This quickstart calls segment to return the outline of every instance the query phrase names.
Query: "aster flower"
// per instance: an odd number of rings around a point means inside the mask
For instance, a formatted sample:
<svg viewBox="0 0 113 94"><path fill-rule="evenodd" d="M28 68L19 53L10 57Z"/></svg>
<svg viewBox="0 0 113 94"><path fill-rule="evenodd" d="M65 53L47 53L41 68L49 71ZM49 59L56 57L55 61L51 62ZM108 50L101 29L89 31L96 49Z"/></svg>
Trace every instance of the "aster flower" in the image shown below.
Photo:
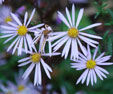
<svg viewBox="0 0 113 94"><path fill-rule="evenodd" d="M23 72L23 70L20 70L19 73L19 75L15 75L15 79L16 83L15 85L13 82L7 81L6 84L7 82L7 86L5 86L2 84L0 84L0 88L2 91L3 92L5 92L3 94L39 94L39 90L38 92L33 85L29 80L30 79L23 80L23 78L21 76ZM0 93L1 94L3 93L0 92Z"/></svg>
<svg viewBox="0 0 113 94"><path fill-rule="evenodd" d="M0 90L3 92L0 92L0 94L17 94L16 89L16 88L8 85L6 86L1 83L0 84Z"/></svg>
<svg viewBox="0 0 113 94"><path fill-rule="evenodd" d="M103 68L99 66L101 66L112 65L113 63L111 62L107 62L110 58L112 56L104 56L104 53L102 53L97 57L96 55L98 50L98 46L95 50L93 56L91 54L89 44L87 47L87 52L85 56L85 54L81 54L80 52L79 56L80 55L78 59L79 60L76 60L74 61L78 63L71 63L72 66L71 67L76 69L77 70L81 70L85 69L85 70L82 75L81 75L77 81L76 85L77 84L80 83L81 80L82 85L85 81L86 79L86 84L88 87L90 81L92 85L97 82L97 76L102 80L104 79L102 78L107 78L106 75L107 74L109 74L108 71L107 71Z"/></svg>
<svg viewBox="0 0 113 94"><path fill-rule="evenodd" d="M51 41L47 41L47 40L50 36L49 34L51 34L51 33L53 31L52 28L49 26L48 25L45 25L46 26L41 28L41 30L38 29L37 32L35 31L34 33L35 33L35 38L33 39L34 43L37 43L38 40L40 44L40 48L39 49L41 49L41 51L42 53L45 53L45 46L47 42L48 42L48 45L49 47L48 48L49 48L49 53L51 57L51 53L52 53ZM40 41L39 40L40 40Z"/></svg>
<svg viewBox="0 0 113 94"><path fill-rule="evenodd" d="M15 76L15 80L16 84L11 83L13 82L8 82L8 85L11 87L15 87L15 89L18 93L19 94L30 94L35 93L33 94L37 93L36 94L38 93L34 86L33 85L29 80L29 78L25 80L24 81L22 77L21 77L23 73L23 70L19 70L19 74L16 74Z"/></svg>
<svg viewBox="0 0 113 94"><path fill-rule="evenodd" d="M18 55L21 55L22 51L22 48L25 48L27 54L27 52L28 48L31 52L33 48L35 50L36 50L34 45L33 42L31 35L29 33L36 29L37 28L43 25L44 24L39 24L35 26L31 27L28 27L28 26L30 23L32 19L35 12L35 9L34 9L31 14L30 18L28 20L28 12L25 13L24 19L24 23L22 24L21 22L15 14L11 13L12 18L16 21L16 24L11 22L9 22L7 23L11 26L7 26L3 25L0 27L6 30L2 31L3 34L6 34L0 37L0 38L4 38L9 37L4 43L6 43L13 39L15 39L8 48L7 51L8 51L13 48L13 50L12 54L14 54L18 47Z"/></svg>
<svg viewBox="0 0 113 94"><path fill-rule="evenodd" d="M50 73L48 72L52 72L52 70L49 65L47 65L43 59L43 57L49 56L49 54L48 53L44 54L40 53L41 50L37 51L39 52L35 51L35 52L28 51L28 54L30 54L30 56L22 59L17 62L22 63L18 65L20 66L18 67L24 66L30 64L30 65L24 73L23 76L24 80L25 79L29 76L33 69L34 68L35 68L34 83L34 85L41 85L42 81L42 79L41 74L42 76L41 71L41 66L39 65L42 65L44 69L44 71L45 71L48 78L51 79ZM51 53L52 56L59 55L59 53ZM26 51L24 50L23 50L24 52Z"/></svg>
<svg viewBox="0 0 113 94"><path fill-rule="evenodd" d="M0 6L4 1L5 0L0 0Z"/></svg>
<svg viewBox="0 0 113 94"><path fill-rule="evenodd" d="M62 47L64 43L65 45L62 52L62 58L64 55L65 59L66 59L69 53L69 52L71 48L71 53L70 57L71 59L75 59L78 58L78 49L80 46L80 48L84 54L85 52L86 51L84 46L82 44L80 40L84 41L87 45L88 44L93 47L96 47L96 44L98 44L98 42L94 40L93 40L89 38L99 39L103 39L100 37L95 35L84 33L86 32L82 32L80 31L84 31L91 28L101 25L101 23L96 23L88 26L81 29L78 29L79 24L82 18L84 10L83 8L81 9L80 9L77 20L76 25L75 24L75 7L73 3L72 10L72 19L69 13L68 8L66 8L66 13L68 20L65 18L61 12L58 12L58 14L59 18L63 21L68 28L68 30L64 32L56 32L51 34L51 35L55 35L47 40L53 41L57 39L58 39L52 46L55 53L60 47Z"/></svg>
<svg viewBox="0 0 113 94"><path fill-rule="evenodd" d="M13 20L10 14L12 12L12 8L9 6L1 6L0 9L0 24L3 24L1 25L6 24L8 23L6 22L12 22Z"/></svg>

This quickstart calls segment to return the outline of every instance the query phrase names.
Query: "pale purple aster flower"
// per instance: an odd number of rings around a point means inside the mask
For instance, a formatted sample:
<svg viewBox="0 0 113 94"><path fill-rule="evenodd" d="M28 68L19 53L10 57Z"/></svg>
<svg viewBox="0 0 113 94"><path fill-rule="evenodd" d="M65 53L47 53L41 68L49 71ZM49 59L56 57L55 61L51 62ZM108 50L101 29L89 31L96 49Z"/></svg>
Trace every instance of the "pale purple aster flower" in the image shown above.
<svg viewBox="0 0 113 94"><path fill-rule="evenodd" d="M78 27L82 18L84 10L83 8L81 9L80 10L78 14L78 17L75 25L75 7L73 3L72 8L72 18L69 12L68 8L66 8L66 14L68 19L66 19L62 13L58 11L58 15L59 17L65 24L68 28L68 30L67 31L59 32L55 32L50 35L53 35L53 37L51 37L47 40L51 41L58 40L56 41L52 44L52 45L54 52L58 51L63 45L65 45L62 52L62 58L64 55L65 60L66 59L69 53L70 52L71 52L70 57L71 59L75 59L78 58L78 49L79 47L84 54L86 51L84 46L82 45L81 40L87 44L88 44L93 47L95 47L97 46L95 45L100 43L96 41L91 39L91 38L98 39L102 39L101 37L94 35L83 32L81 31L84 31L88 29L90 29L94 27L99 26L102 24L100 23L96 23L88 26L81 29L78 29Z"/></svg>
<svg viewBox="0 0 113 94"><path fill-rule="evenodd" d="M7 22L12 22L13 20L10 14L12 12L12 8L9 6L1 6L0 9L0 25L4 25L5 24L6 26Z"/></svg>
<svg viewBox="0 0 113 94"><path fill-rule="evenodd" d="M14 54L18 47L18 55L21 55L22 53L22 48L25 48L26 54L28 50L28 48L31 52L34 48L35 51L36 49L33 42L31 35L29 33L42 26L44 24L39 24L35 26L31 27L28 27L32 19L35 12L35 9L34 9L31 14L30 18L28 20L28 12L25 13L24 20L24 21L23 25L19 19L15 14L11 13L12 18L16 21L16 23L10 22L8 22L9 26L2 25L1 28L5 29L1 32L6 35L2 35L0 38L5 38L10 37L3 43L6 43L13 39L15 39L8 48L7 51L11 50L13 47L13 51L12 54Z"/></svg>
<svg viewBox="0 0 113 94"><path fill-rule="evenodd" d="M85 81L86 79L86 85L88 86L91 81L91 85L92 85L97 82L97 76L102 80L104 79L102 78L107 78L106 74L108 74L110 73L100 66L102 66L113 65L113 63L111 62L107 62L110 58L112 56L108 55L110 56L104 56L104 53L101 53L97 58L96 54L97 56L98 47L96 48L93 55L91 55L90 48L88 44L87 49L87 50L86 54L79 53L81 54L79 54L80 56L79 55L78 60L73 60L77 63L71 63L72 66L71 67L76 69L77 70L85 70L82 75L81 75L77 81L76 85L77 84L80 83L81 80L82 85Z"/></svg>
<svg viewBox="0 0 113 94"><path fill-rule="evenodd" d="M24 73L23 76L24 80L25 79L29 76L33 69L35 68L34 83L34 85L41 85L42 83L42 79L41 66L42 64L42 68L43 67L46 74L49 79L51 79L50 72L52 72L52 70L50 66L46 64L46 63L43 59L43 57L45 57L49 56L49 53L44 53L44 54L40 52L40 49L37 53L37 51L34 52L28 51L28 55L29 54L31 55L18 61L18 62L22 64L19 64L19 67L24 66L30 64L30 65ZM61 53L51 53L51 56L59 55ZM26 51L24 50L23 50L24 52Z"/></svg>

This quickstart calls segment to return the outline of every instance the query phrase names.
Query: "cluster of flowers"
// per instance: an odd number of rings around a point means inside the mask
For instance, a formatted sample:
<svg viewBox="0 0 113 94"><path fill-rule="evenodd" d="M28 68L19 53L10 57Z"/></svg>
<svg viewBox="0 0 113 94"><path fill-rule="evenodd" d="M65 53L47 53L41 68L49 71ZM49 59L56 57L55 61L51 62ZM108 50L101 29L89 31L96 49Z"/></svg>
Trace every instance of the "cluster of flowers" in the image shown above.
<svg viewBox="0 0 113 94"><path fill-rule="evenodd" d="M102 80L107 76L104 74L108 74L108 72L100 66L107 65L112 65L113 63L111 62L107 62L110 58L110 56L104 56L104 53L100 54L98 57L96 56L98 49L97 45L100 43L94 40L95 39L102 39L101 37L83 32L94 27L99 26L102 24L100 23L96 23L80 29L78 29L78 27L82 18L84 10L83 8L79 11L76 23L75 22L75 7L73 3L72 8L72 14L70 14L68 8L66 8L66 12L67 20L62 13L58 11L58 16L62 21L68 28L68 30L67 31L57 32L53 32L52 28L51 27L47 25L42 23L32 27L29 25L32 19L35 12L35 9L33 10L29 19L28 18L28 12L25 12L24 18L24 22L22 23L18 17L13 13L10 13L10 17L7 21L7 25L3 25L1 26L3 35L0 38L9 38L3 43L6 43L13 39L15 39L14 40L8 48L7 51L10 51L12 48L12 54L14 54L17 50L17 56L22 55L22 51L23 52L30 55L29 56L18 61L20 64L18 65L19 67L24 66L30 64L30 66L28 67L23 75L23 78L26 79L30 74L35 67L34 81L34 85L41 85L42 81L41 75L41 65L43 66L44 70L47 75L48 78L51 79L50 72L52 72L52 70L49 65L47 65L43 58L45 57L52 56L60 55L66 59L69 55L70 59L76 63L71 63L71 67L76 69L77 70L81 70L86 69L85 71L80 77L77 82L77 84L81 81L82 85L86 79L86 85L90 85L89 84L90 81L92 85L97 82L97 76ZM90 50L90 46L96 48L94 52L94 54L92 57ZM57 52L64 44L64 48L63 48L61 53ZM48 52L45 51L46 45L48 45ZM82 43L82 42L86 43L88 47L85 47Z"/></svg>

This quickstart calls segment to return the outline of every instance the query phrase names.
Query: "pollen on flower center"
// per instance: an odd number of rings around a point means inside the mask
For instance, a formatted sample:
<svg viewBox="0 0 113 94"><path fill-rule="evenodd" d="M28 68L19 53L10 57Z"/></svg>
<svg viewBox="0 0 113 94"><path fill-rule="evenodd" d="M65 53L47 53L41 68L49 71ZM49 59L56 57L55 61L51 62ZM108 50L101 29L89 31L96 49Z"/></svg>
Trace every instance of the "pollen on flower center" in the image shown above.
<svg viewBox="0 0 113 94"><path fill-rule="evenodd" d="M17 90L19 91L23 91L25 87L23 85L19 85Z"/></svg>
<svg viewBox="0 0 113 94"><path fill-rule="evenodd" d="M72 38L76 38L78 36L79 32L76 28L70 28L68 31L68 36Z"/></svg>
<svg viewBox="0 0 113 94"><path fill-rule="evenodd" d="M96 66L96 62L93 60L88 60L86 64L86 66L88 69L92 69Z"/></svg>
<svg viewBox="0 0 113 94"><path fill-rule="evenodd" d="M17 32L18 30L18 35L23 36L28 32L26 31L28 31L26 26L22 25L24 26L19 26Z"/></svg>
<svg viewBox="0 0 113 94"><path fill-rule="evenodd" d="M37 63L39 62L41 58L41 54L40 53L36 53L32 55L31 54L31 58L32 62Z"/></svg>
<svg viewBox="0 0 113 94"><path fill-rule="evenodd" d="M8 23L6 22L11 22L12 20L13 19L9 16L5 18L5 22Z"/></svg>

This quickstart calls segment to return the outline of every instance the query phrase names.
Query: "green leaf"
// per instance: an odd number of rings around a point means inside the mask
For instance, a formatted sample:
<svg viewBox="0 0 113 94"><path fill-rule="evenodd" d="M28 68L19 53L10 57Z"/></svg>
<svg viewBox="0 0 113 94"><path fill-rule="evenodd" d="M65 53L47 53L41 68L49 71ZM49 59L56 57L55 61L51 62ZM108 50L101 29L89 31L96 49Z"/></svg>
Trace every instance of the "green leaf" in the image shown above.
<svg viewBox="0 0 113 94"><path fill-rule="evenodd" d="M113 20L113 11L112 13L111 9L107 9L108 12L111 16Z"/></svg>
<svg viewBox="0 0 113 94"><path fill-rule="evenodd" d="M109 31L106 31L103 37L103 40L105 40L105 39L109 33L111 31L107 30Z"/></svg>
<svg viewBox="0 0 113 94"><path fill-rule="evenodd" d="M112 44L113 46L111 38L109 36L107 44L108 54L112 55Z"/></svg>

